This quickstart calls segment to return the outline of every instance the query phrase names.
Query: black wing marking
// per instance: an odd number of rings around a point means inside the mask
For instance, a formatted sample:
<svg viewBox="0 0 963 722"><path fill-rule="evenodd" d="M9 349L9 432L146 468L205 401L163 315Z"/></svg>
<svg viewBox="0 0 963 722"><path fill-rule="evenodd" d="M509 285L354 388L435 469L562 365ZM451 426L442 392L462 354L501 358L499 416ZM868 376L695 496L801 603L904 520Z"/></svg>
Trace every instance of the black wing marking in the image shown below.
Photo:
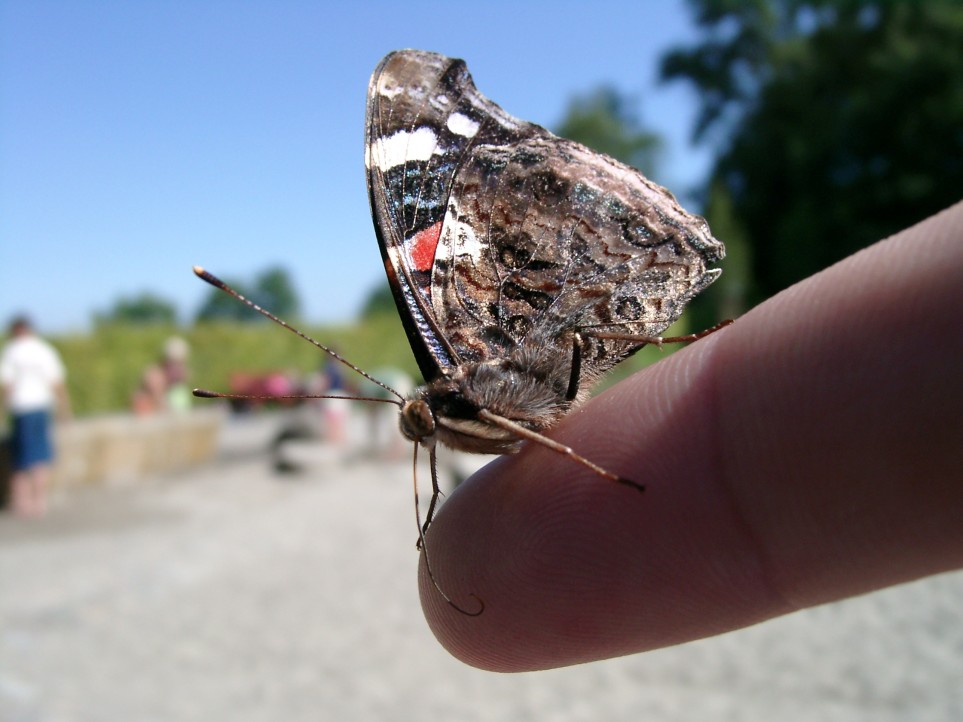
<svg viewBox="0 0 963 722"><path fill-rule="evenodd" d="M462 362L455 348L448 343L438 324L430 299L430 281L435 247L458 166L470 141L457 110L463 93L473 89L464 62L429 53L407 50L389 54L377 67L369 84L366 127L366 162L370 203L386 272L415 355L426 381L450 372Z"/></svg>

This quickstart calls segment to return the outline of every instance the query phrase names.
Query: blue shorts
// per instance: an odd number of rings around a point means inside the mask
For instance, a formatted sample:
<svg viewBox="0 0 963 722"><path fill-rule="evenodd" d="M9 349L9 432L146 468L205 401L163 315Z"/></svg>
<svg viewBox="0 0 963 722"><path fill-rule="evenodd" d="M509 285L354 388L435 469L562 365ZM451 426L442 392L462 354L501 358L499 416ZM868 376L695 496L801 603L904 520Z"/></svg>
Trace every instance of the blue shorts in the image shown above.
<svg viewBox="0 0 963 722"><path fill-rule="evenodd" d="M14 414L12 418L11 452L14 469L18 471L30 469L34 466L51 462L53 458L50 427L50 413L44 410L19 414Z"/></svg>

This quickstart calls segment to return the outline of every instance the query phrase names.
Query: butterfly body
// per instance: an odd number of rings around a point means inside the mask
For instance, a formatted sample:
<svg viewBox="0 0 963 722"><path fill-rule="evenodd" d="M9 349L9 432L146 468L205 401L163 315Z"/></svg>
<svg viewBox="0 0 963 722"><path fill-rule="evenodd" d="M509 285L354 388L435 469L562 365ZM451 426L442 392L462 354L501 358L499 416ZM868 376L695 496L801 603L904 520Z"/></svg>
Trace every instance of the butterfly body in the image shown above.
<svg viewBox="0 0 963 722"><path fill-rule="evenodd" d="M426 384L413 393L402 412L401 430L411 439L472 452L503 453L517 450L523 438L518 431L544 432L585 399L588 389L603 373L653 339L678 318L686 304L720 274L707 266L725 255L723 245L712 236L704 220L683 210L672 194L621 163L508 114L476 89L463 61L421 51L407 50L389 54L376 69L369 84L365 156L372 213L389 282Z"/></svg>
<svg viewBox="0 0 963 722"><path fill-rule="evenodd" d="M474 453L499 454L517 451L522 442L518 436L478 419L482 409L519 424L532 431L541 432L550 428L573 407L576 400L565 397L570 375L569 363L560 363L560 358L572 357L572 349L557 349L555 342L539 346L530 340L520 345L516 350L500 359L463 364L448 375L443 375L414 391L409 401L423 401L441 421L435 424L438 440L448 447ZM413 426L406 424L403 410L402 430L410 439L417 440Z"/></svg>

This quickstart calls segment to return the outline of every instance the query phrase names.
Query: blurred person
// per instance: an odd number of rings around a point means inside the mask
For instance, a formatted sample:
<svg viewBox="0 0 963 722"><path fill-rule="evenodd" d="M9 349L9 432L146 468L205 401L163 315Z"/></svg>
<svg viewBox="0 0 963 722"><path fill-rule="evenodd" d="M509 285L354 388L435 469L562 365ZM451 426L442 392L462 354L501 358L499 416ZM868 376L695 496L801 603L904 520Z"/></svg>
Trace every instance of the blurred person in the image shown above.
<svg viewBox="0 0 963 722"><path fill-rule="evenodd" d="M11 483L11 500L13 512L21 516L38 517L45 513L47 504L46 495L51 465L54 455L51 433L51 416L56 410L62 419L70 417L70 405L65 383L66 372L59 355L50 344L36 336L28 319L21 315L11 322L9 332L10 339L0 354L0 377L5 405L11 417L11 444L13 468Z"/></svg>
<svg viewBox="0 0 963 722"><path fill-rule="evenodd" d="M388 458L398 458L410 453L410 443L398 430L398 408L388 403L369 403L363 404L368 421L367 451L372 455L382 454ZM402 370L394 367L382 367L373 370L370 375L392 388L403 397L407 397L416 387L412 378ZM360 383L359 396L394 401L396 396L372 381L363 378Z"/></svg>
<svg viewBox="0 0 963 722"><path fill-rule="evenodd" d="M147 416L166 410L168 406L167 391L167 378L164 370L160 365L152 364L143 373L140 384L133 394L131 402L132 410L137 416Z"/></svg>
<svg viewBox="0 0 963 722"><path fill-rule="evenodd" d="M322 411L325 439L336 445L343 445L347 440L347 422L350 411L351 402L345 399L331 398L322 400ZM317 393L348 396L350 391L346 383L340 363L332 359L326 359L321 368L317 380Z"/></svg>
<svg viewBox="0 0 963 722"><path fill-rule="evenodd" d="M192 395L187 383L188 374L187 361L189 354L189 346L185 339L174 335L166 341L158 363L149 365L144 371L140 383L131 398L131 408L136 415L145 416L167 411L185 411L190 409Z"/></svg>
<svg viewBox="0 0 963 722"><path fill-rule="evenodd" d="M180 336L172 336L165 343L161 365L165 377L166 397L166 407L171 410L180 412L189 410L192 402L192 394L187 382L189 373L187 365L190 349L188 342Z"/></svg>

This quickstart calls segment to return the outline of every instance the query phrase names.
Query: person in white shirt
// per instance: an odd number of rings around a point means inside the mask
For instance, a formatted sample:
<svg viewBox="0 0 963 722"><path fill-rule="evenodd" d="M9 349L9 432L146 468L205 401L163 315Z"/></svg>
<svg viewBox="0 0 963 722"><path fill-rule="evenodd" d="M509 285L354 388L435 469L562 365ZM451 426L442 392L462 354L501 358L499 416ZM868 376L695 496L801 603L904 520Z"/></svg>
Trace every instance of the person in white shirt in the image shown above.
<svg viewBox="0 0 963 722"><path fill-rule="evenodd" d="M5 404L11 418L11 453L13 465L10 493L11 507L17 515L39 517L46 512L46 494L50 465L54 457L51 439L51 415L57 410L63 418L70 415L70 407L65 385L65 370L59 355L51 345L34 334L29 320L19 316L10 324L10 339L0 354L0 379Z"/></svg>

